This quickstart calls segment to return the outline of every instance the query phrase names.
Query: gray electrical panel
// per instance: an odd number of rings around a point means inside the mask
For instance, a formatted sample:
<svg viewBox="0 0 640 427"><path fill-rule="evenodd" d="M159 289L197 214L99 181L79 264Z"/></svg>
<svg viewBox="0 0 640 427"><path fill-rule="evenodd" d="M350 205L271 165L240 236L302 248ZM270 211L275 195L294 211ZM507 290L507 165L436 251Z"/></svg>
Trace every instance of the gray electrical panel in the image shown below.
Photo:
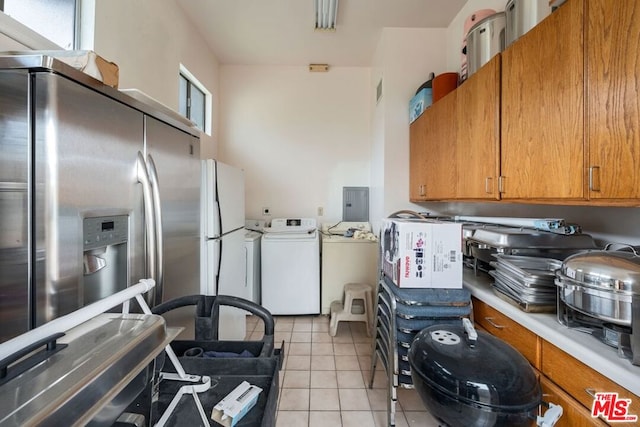
<svg viewBox="0 0 640 427"><path fill-rule="evenodd" d="M359 222L369 222L369 187L343 187L343 214L342 221Z"/></svg>

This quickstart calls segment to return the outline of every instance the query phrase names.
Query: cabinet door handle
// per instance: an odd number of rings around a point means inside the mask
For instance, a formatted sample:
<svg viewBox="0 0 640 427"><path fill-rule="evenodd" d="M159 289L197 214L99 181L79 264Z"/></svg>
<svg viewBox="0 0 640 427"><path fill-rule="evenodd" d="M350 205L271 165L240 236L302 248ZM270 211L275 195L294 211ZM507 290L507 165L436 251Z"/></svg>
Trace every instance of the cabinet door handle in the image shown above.
<svg viewBox="0 0 640 427"><path fill-rule="evenodd" d="M599 173L600 167L598 166L591 166L589 169L589 190L592 191L599 192L600 190Z"/></svg>
<svg viewBox="0 0 640 427"><path fill-rule="evenodd" d="M596 390L592 388L585 388L584 391L591 397L595 399L596 395L595 396Z"/></svg>
<svg viewBox="0 0 640 427"><path fill-rule="evenodd" d="M503 176L499 176L498 179L498 192L500 193L504 193L504 178Z"/></svg>
<svg viewBox="0 0 640 427"><path fill-rule="evenodd" d="M485 193L490 194L492 194L492 177L486 177L485 180Z"/></svg>
<svg viewBox="0 0 640 427"><path fill-rule="evenodd" d="M484 318L489 324L497 329L504 329L505 327L506 326L500 325L499 325L494 322L492 317L484 317Z"/></svg>

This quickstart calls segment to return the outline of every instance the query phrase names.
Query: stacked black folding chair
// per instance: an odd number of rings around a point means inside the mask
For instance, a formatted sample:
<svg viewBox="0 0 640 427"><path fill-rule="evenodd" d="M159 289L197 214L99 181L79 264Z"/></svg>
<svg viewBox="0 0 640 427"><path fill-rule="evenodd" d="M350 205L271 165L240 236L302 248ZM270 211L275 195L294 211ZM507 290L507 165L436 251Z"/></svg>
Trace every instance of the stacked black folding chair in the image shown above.
<svg viewBox="0 0 640 427"><path fill-rule="evenodd" d="M469 290L464 289L400 288L383 275L378 285L376 307L375 338L373 348L371 374L369 388L373 387L378 359L382 362L388 378L388 426L395 426L395 418L397 398L397 387L413 389L408 356L408 350L416 334L424 328L438 324L453 324L460 323L462 318L472 316L472 309Z"/></svg>

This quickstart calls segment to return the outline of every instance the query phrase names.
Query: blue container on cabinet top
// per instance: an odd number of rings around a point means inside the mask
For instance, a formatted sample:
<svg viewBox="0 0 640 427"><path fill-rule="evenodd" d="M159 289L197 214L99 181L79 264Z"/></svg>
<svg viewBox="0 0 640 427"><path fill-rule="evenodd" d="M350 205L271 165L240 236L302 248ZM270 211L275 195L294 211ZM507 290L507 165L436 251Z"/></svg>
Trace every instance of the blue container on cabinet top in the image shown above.
<svg viewBox="0 0 640 427"><path fill-rule="evenodd" d="M412 98L409 104L409 109L410 123L416 120L424 111L428 107L432 104L432 88L423 88Z"/></svg>

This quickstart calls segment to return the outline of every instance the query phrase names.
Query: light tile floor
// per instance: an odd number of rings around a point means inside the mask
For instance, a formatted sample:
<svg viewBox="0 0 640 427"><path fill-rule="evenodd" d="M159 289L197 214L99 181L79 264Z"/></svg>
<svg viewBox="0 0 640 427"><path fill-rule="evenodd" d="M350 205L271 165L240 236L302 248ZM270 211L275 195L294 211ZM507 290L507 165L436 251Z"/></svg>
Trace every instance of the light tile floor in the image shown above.
<svg viewBox="0 0 640 427"><path fill-rule="evenodd" d="M275 316L275 336L276 348L285 342L285 356L280 376L280 392L276 423L276 427L308 427L325 426L336 427L387 427L387 398L388 394L386 374L379 362L372 390L368 388L371 364L372 338L367 336L365 324L361 322L340 322L336 336L329 336L329 316ZM426 410L415 390L399 388L396 409L396 427L414 426L427 427L437 427L438 423ZM259 340L263 335L264 325L257 317L249 316L247 320L247 336L249 340Z"/></svg>

